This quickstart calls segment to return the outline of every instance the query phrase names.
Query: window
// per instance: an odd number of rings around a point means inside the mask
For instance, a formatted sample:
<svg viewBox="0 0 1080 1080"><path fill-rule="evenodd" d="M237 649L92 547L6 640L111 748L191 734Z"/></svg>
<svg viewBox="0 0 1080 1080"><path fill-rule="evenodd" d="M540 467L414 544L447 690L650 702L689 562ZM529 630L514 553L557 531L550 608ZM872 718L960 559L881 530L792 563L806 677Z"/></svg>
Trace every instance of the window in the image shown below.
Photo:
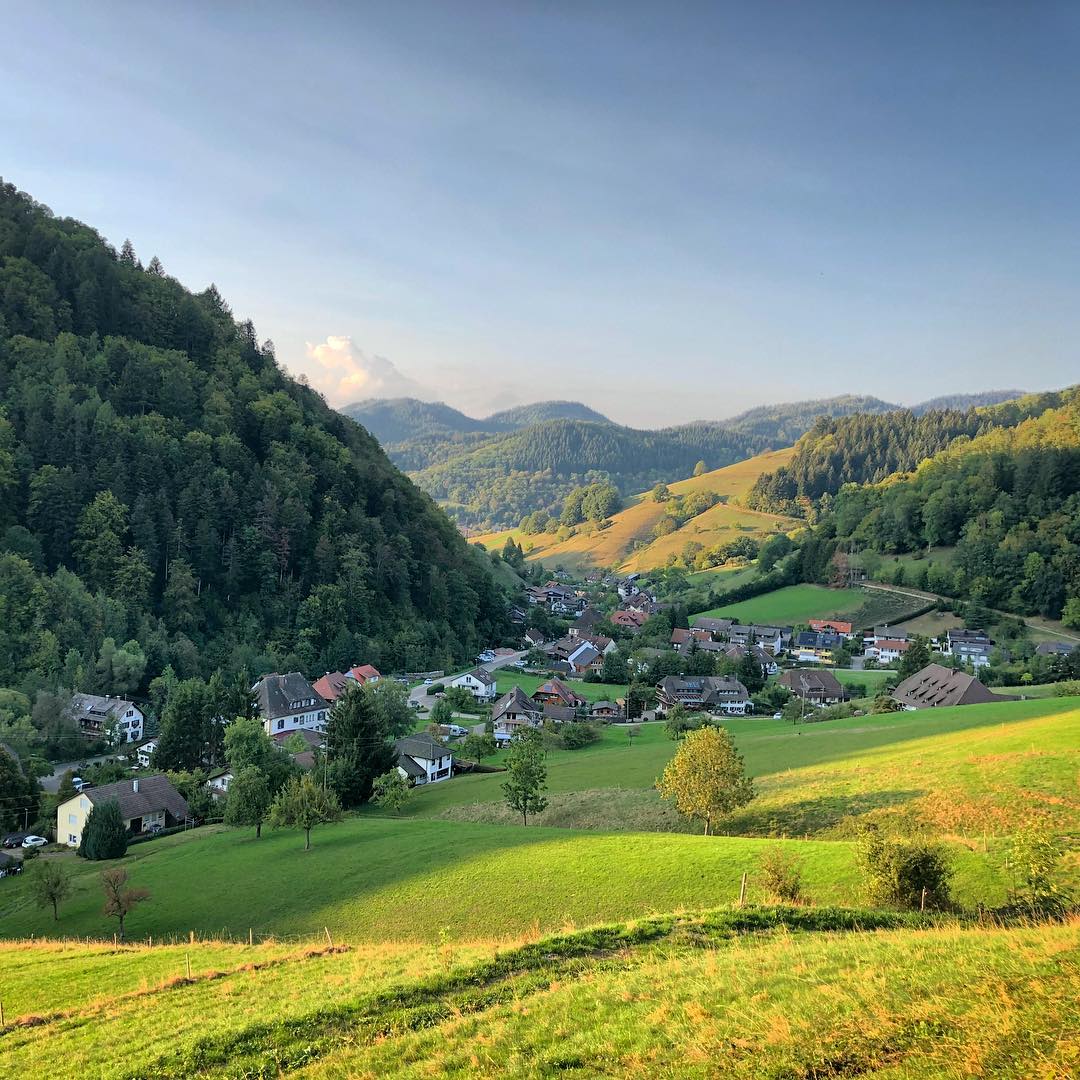
<svg viewBox="0 0 1080 1080"><path fill-rule="evenodd" d="M80 799L80 808L85 809L87 808L89 804L87 799L84 797Z"/></svg>
<svg viewBox="0 0 1080 1080"><path fill-rule="evenodd" d="M277 722L277 728L280 730L284 728L284 719L279 719Z"/></svg>
<svg viewBox="0 0 1080 1080"><path fill-rule="evenodd" d="M78 837L74 834L69 834L68 840L69 844L73 845L78 843Z"/></svg>
<svg viewBox="0 0 1080 1080"><path fill-rule="evenodd" d="M69 825L77 825L77 817L74 813L68 814L68 821Z"/></svg>

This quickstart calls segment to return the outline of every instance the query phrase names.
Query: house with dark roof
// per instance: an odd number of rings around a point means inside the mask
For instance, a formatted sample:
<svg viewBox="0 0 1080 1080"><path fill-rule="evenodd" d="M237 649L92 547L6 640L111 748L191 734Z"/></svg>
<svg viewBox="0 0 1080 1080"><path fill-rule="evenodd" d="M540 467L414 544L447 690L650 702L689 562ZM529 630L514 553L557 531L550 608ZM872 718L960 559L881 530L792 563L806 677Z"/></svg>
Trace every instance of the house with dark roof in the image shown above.
<svg viewBox="0 0 1080 1080"><path fill-rule="evenodd" d="M649 616L640 611L618 610L613 613L610 618L611 623L633 634L639 632Z"/></svg>
<svg viewBox="0 0 1080 1080"><path fill-rule="evenodd" d="M155 827L167 828L184 823L189 817L188 804L164 774L124 780L99 787L86 787L57 806L57 841L76 848L80 843L87 818L92 808L113 800L117 802L126 828L133 834L139 834Z"/></svg>
<svg viewBox="0 0 1080 1080"><path fill-rule="evenodd" d="M990 665L994 642L986 632L980 629L954 629L947 630L944 653L976 668Z"/></svg>
<svg viewBox="0 0 1080 1080"><path fill-rule="evenodd" d="M324 731L329 704L298 671L286 674L271 674L263 677L253 687L259 712L268 735L274 736L300 729Z"/></svg>
<svg viewBox="0 0 1080 1080"><path fill-rule="evenodd" d="M495 702L492 710L493 732L496 742L503 743L509 741L516 733L526 727L538 728L543 724L543 706L532 699L519 687L515 686Z"/></svg>
<svg viewBox="0 0 1080 1080"><path fill-rule="evenodd" d="M692 642L709 642L713 641L713 635L709 630L699 627L682 628L677 627L672 629L669 639L670 644L676 652L689 651L689 647Z"/></svg>
<svg viewBox="0 0 1080 1080"><path fill-rule="evenodd" d="M452 776L452 754L447 746L425 733L405 737L396 741L395 746L398 755L397 766L399 773L415 786L442 781Z"/></svg>
<svg viewBox="0 0 1080 1080"><path fill-rule="evenodd" d="M534 702L545 704L563 705L573 708L577 708L585 704L585 700L578 695L564 682L558 678L552 678L537 688L532 695Z"/></svg>
<svg viewBox="0 0 1080 1080"><path fill-rule="evenodd" d="M568 634L571 638L576 638L582 635L593 633L598 625L603 622L603 615L593 607L587 606L569 627Z"/></svg>
<svg viewBox="0 0 1080 1080"><path fill-rule="evenodd" d="M678 704L692 711L722 712L726 714L743 715L752 709L749 692L738 679L713 676L666 676L657 685L657 711L662 715Z"/></svg>
<svg viewBox="0 0 1080 1080"><path fill-rule="evenodd" d="M589 672L598 672L602 670L603 662L603 655L590 643L585 641L566 659L575 675L583 676Z"/></svg>
<svg viewBox="0 0 1080 1080"><path fill-rule="evenodd" d="M796 660L804 662L827 663L832 661L834 652L842 646L844 640L841 635L831 631L803 631L794 636L791 651Z"/></svg>
<svg viewBox="0 0 1080 1080"><path fill-rule="evenodd" d="M494 700L497 694L496 681L495 675L482 667L478 668L452 679L449 686L465 689L478 701L489 702Z"/></svg>
<svg viewBox="0 0 1080 1080"><path fill-rule="evenodd" d="M618 703L607 700L602 700L592 703L589 707L589 714L591 719L610 721L623 718L623 709Z"/></svg>
<svg viewBox="0 0 1080 1080"><path fill-rule="evenodd" d="M78 693L73 695L68 710L80 735L90 739L112 738L115 743L138 742L143 738L145 716L141 708L132 701L125 698Z"/></svg>
<svg viewBox="0 0 1080 1080"><path fill-rule="evenodd" d="M708 632L718 638L726 638L731 627L735 624L735 620L728 618L704 617L697 616L693 618L692 623L694 627Z"/></svg>
<svg viewBox="0 0 1080 1080"><path fill-rule="evenodd" d="M1016 699L994 694L973 675L932 663L899 684L891 697L907 710L996 702Z"/></svg>
<svg viewBox="0 0 1080 1080"><path fill-rule="evenodd" d="M1071 654L1077 647L1076 643L1063 641L1048 641L1046 642L1041 642L1036 646L1035 651L1036 655L1045 656L1066 656Z"/></svg>
<svg viewBox="0 0 1080 1080"><path fill-rule="evenodd" d="M715 643L715 648L722 650L727 657L737 663L745 657L748 651L758 663L761 668L763 675L767 676L776 674L779 669L779 665L773 655L759 645L725 645L721 643Z"/></svg>
<svg viewBox="0 0 1080 1080"><path fill-rule="evenodd" d="M800 669L790 669L781 674L777 682L791 693L805 700L824 705L836 704L845 700L846 694L842 685L831 672Z"/></svg>

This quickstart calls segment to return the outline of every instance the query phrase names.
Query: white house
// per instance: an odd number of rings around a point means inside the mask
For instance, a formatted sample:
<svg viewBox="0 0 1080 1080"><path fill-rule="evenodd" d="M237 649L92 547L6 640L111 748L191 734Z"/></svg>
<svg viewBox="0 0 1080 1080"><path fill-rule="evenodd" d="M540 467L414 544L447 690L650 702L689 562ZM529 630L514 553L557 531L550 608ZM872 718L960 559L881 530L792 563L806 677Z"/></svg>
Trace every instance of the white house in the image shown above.
<svg viewBox="0 0 1080 1080"><path fill-rule="evenodd" d="M452 755L448 747L426 734L417 734L397 740L395 745L398 755L397 767L400 774L417 786L442 781L452 776Z"/></svg>
<svg viewBox="0 0 1080 1080"><path fill-rule="evenodd" d="M149 768L151 763L152 757L157 748L158 743L156 739L150 739L137 748L136 753L136 758L138 765L142 768Z"/></svg>
<svg viewBox="0 0 1080 1080"><path fill-rule="evenodd" d="M912 644L905 640L892 640L881 638L865 650L865 656L869 658L876 658L880 663L890 664L899 660Z"/></svg>
<svg viewBox="0 0 1080 1080"><path fill-rule="evenodd" d="M297 730L324 731L329 704L298 671L284 675L272 674L263 677L253 687L266 734L273 736Z"/></svg>
<svg viewBox="0 0 1080 1080"><path fill-rule="evenodd" d="M183 823L188 816L188 805L164 774L141 778L130 779L99 787L88 787L57 806L57 842L77 847L81 841L84 826L92 808L109 801L117 801L125 825L131 833L137 834L158 826L163 828Z"/></svg>
<svg viewBox="0 0 1080 1080"><path fill-rule="evenodd" d="M497 694L496 681L495 676L483 668L478 668L454 679L450 682L450 686L463 688L469 691L473 697L480 701L490 702L494 700Z"/></svg>
<svg viewBox="0 0 1080 1080"><path fill-rule="evenodd" d="M73 695L69 710L80 734L92 739L111 737L116 743L137 742L142 739L145 720L142 710L132 701L118 697L79 694Z"/></svg>
<svg viewBox="0 0 1080 1080"><path fill-rule="evenodd" d="M211 794L215 797L219 797L228 793L230 783L233 779L233 773L228 769L220 769L209 776L207 780L207 786L211 789Z"/></svg>
<svg viewBox="0 0 1080 1080"><path fill-rule="evenodd" d="M517 733L526 728L538 728L543 726L543 706L527 696L520 687L515 687L507 693L494 705L492 713L493 734L497 743L504 744L510 741Z"/></svg>

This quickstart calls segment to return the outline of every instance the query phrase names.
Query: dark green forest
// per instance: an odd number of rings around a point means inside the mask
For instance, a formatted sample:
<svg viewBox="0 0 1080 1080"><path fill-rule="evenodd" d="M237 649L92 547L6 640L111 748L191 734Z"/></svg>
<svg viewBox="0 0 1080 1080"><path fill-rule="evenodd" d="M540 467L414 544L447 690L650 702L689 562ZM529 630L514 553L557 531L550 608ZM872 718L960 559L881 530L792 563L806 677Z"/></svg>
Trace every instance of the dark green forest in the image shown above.
<svg viewBox="0 0 1080 1080"><path fill-rule="evenodd" d="M1060 403L1060 395L1051 393L1028 396L995 406L968 410L934 410L917 414L910 410L819 418L797 444L796 453L789 464L759 478L745 500L751 508L778 513L805 514L809 506L838 492L845 483L876 483L896 473L912 470L922 461L947 448L956 438L973 438L996 427L1008 427Z"/></svg>
<svg viewBox="0 0 1080 1080"><path fill-rule="evenodd" d="M844 552L855 550L880 565L882 556L949 549L949 558L935 560L932 554L911 565L898 564L891 574L892 581L1020 614L1061 618L1069 626L1080 628L1080 390L1074 389L1027 399L996 414L997 426L974 439L960 441L921 465L914 473L877 484L849 485L839 488L793 559L800 579L826 582L843 573ZM1038 408L1050 399L1057 407ZM1035 414L1017 422L1024 412ZM887 566L879 576L890 577Z"/></svg>
<svg viewBox="0 0 1080 1080"><path fill-rule="evenodd" d="M0 190L0 685L31 691L47 686L134 694L166 667L182 678L228 672L300 669L310 674L360 661L392 670L450 665L505 636L507 604L486 560L466 544L450 521L393 466L370 435L281 370L270 342L259 342L251 322L236 319L214 285L195 295L167 275L156 256L143 265L127 242L118 253L90 227L55 215L9 184Z"/></svg>

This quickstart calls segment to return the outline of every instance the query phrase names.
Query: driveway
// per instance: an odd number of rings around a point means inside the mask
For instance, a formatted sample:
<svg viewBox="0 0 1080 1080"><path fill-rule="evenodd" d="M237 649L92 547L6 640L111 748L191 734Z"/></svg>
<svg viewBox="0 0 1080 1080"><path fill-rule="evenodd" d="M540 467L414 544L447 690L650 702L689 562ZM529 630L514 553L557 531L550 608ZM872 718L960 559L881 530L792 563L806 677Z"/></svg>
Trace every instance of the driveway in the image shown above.
<svg viewBox="0 0 1080 1080"><path fill-rule="evenodd" d="M88 765L104 763L116 756L115 754L108 754L94 757L84 758L78 760L55 764L52 775L40 778L40 785L45 792L52 793L58 791L64 773L70 770L77 776L80 770Z"/></svg>
<svg viewBox="0 0 1080 1080"><path fill-rule="evenodd" d="M457 672L448 674L441 678L434 681L445 686L461 675L478 668L491 672L513 664L525 656L525 651L524 650L498 657L494 660L478 665L473 665ZM435 700L427 695L429 687L421 685L412 689L409 694L409 701L419 703L422 708L426 709Z"/></svg>

